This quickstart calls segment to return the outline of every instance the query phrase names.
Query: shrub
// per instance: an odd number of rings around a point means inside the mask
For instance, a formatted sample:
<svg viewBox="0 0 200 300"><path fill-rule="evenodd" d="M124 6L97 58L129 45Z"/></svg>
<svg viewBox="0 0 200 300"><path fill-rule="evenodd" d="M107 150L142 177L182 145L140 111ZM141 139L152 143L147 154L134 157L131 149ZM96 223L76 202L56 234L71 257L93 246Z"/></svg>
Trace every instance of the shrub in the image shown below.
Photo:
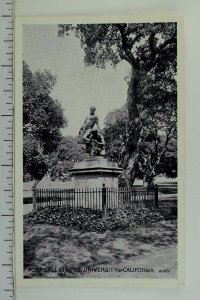
<svg viewBox="0 0 200 300"><path fill-rule="evenodd" d="M142 225L146 224L153 223L164 220L164 218L161 213L157 211L152 209L142 208L124 207L120 207L114 210L108 209L106 221L102 217L102 211L97 211L95 214L92 209L80 207L75 211L70 207L45 207L43 208L39 208L36 212L32 212L24 216L24 224L40 224L44 223L48 224L52 224L61 226L75 228L73 229L84 231L90 231L103 232L107 230L119 230L128 229Z"/></svg>

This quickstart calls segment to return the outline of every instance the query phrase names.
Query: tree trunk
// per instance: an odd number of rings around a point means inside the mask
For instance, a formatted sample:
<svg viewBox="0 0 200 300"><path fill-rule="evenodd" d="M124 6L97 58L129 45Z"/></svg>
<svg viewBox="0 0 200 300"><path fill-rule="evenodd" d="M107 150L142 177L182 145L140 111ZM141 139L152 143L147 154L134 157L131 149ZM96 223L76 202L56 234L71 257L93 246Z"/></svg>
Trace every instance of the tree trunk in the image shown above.
<svg viewBox="0 0 200 300"><path fill-rule="evenodd" d="M151 167L150 169L145 176L144 180L147 184L148 185L152 185L152 183L156 173L155 171L157 166L159 165L161 158L164 154L166 150L166 147L158 156L155 162Z"/></svg>
<svg viewBox="0 0 200 300"><path fill-rule="evenodd" d="M144 178L144 185L147 186L152 186L155 175L154 168L153 168L150 173L151 174L146 174L146 176Z"/></svg>
<svg viewBox="0 0 200 300"><path fill-rule="evenodd" d="M37 201L36 196L36 187L39 182L39 180L35 180L32 188L32 192L33 204L33 211L36 211L37 208L36 199Z"/></svg>
<svg viewBox="0 0 200 300"><path fill-rule="evenodd" d="M128 125L128 129L127 152L127 158L126 167L124 173L126 183L128 187L131 187L134 182L136 174L136 169L138 161L139 156L139 152L142 134L143 130L141 122L139 118L139 114L137 106L137 100L138 86L140 78L140 72L134 68L132 68L131 80L130 81L127 94L128 114L129 120Z"/></svg>
<svg viewBox="0 0 200 300"><path fill-rule="evenodd" d="M32 190L35 189L36 189L36 187L40 180L34 180L34 184L33 185Z"/></svg>

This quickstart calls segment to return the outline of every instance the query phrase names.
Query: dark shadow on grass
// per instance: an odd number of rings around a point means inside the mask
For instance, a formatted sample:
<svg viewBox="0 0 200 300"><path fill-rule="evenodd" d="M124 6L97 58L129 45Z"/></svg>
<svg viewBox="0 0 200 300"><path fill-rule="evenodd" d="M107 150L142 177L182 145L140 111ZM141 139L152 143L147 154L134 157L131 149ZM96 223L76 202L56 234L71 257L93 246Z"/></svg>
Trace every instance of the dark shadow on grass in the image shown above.
<svg viewBox="0 0 200 300"><path fill-rule="evenodd" d="M43 238L37 236L33 236L33 237L29 239L24 241L24 270L30 267L34 267L35 265L34 260L35 262L36 256L36 250L39 246Z"/></svg>

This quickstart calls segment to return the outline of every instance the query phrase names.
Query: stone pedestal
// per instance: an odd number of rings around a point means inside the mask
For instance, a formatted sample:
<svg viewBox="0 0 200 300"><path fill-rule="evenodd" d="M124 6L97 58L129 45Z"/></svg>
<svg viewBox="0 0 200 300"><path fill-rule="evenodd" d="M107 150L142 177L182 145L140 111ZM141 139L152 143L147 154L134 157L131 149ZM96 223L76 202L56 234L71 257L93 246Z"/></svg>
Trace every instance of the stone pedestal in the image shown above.
<svg viewBox="0 0 200 300"><path fill-rule="evenodd" d="M118 177L122 171L122 169L118 167L116 163L112 162L105 158L100 156L94 156L96 157L91 157L81 162L78 162L74 164L74 168L69 171L72 175L74 186L75 189L80 188L86 189L87 188L102 188L102 185L105 184L105 187L112 188L118 188Z"/></svg>

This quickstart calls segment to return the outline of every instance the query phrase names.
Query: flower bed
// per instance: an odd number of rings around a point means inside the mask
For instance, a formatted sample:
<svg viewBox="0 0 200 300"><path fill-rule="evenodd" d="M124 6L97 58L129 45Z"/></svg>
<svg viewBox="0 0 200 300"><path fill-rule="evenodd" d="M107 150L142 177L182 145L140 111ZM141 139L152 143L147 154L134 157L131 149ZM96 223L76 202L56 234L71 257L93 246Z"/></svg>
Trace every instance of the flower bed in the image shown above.
<svg viewBox="0 0 200 300"><path fill-rule="evenodd" d="M80 208L75 211L69 206L68 209L61 207L46 207L44 208L39 208L36 212L32 212L24 216L24 224L39 224L43 223L56 225L73 228L77 230L86 231L103 232L107 230L121 230L140 226L145 224L154 223L165 220L166 216L162 214L162 211L144 208L123 207L113 210L108 210L106 220L102 219L102 211L95 213L90 209L86 208Z"/></svg>

